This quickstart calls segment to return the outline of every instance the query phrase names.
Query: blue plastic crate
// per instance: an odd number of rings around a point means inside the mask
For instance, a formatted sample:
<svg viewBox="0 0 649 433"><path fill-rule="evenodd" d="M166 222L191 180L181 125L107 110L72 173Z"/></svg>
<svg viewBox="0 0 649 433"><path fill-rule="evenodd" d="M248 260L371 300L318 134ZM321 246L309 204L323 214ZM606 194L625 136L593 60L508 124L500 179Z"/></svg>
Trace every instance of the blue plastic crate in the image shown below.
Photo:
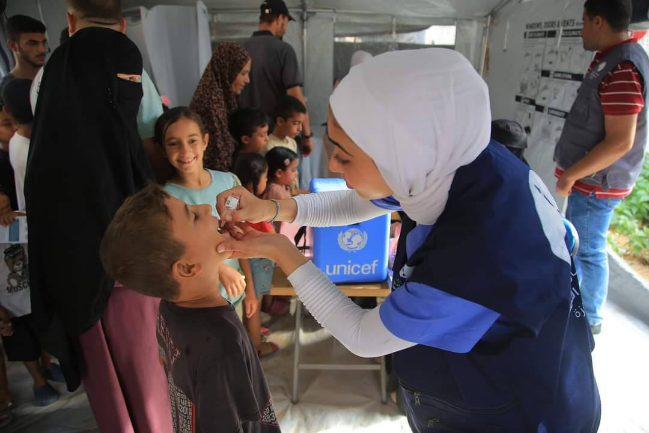
<svg viewBox="0 0 649 433"><path fill-rule="evenodd" d="M385 281L387 277L388 263L389 233L390 215L386 215L364 222L346 226L313 229L314 235L312 248L313 254L313 262L335 283L371 283ZM319 192L347 190L345 181L341 179L312 179L310 186L311 192Z"/></svg>

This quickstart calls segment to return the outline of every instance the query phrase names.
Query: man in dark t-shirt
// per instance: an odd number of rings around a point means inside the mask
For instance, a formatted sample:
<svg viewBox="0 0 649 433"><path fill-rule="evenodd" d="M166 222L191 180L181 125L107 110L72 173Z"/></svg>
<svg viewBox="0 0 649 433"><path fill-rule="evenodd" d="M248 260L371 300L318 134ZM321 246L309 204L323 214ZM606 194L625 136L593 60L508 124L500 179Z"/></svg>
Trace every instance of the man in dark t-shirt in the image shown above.
<svg viewBox="0 0 649 433"><path fill-rule="evenodd" d="M14 78L25 78L33 80L45 62L47 50L46 27L40 21L24 15L14 15L8 19L6 24L8 40L7 45L14 55L15 65L13 69L3 77L0 83L0 104L4 105L2 99L2 90L8 81Z"/></svg>
<svg viewBox="0 0 649 433"><path fill-rule="evenodd" d="M261 109L273 118L275 106L280 97L288 94L298 99L306 106L306 102L302 91L303 81L295 51L292 46L281 40L285 33L289 21L294 21L285 4L282 0L268 0L261 4L261 11L259 31L255 32L251 38L245 41L242 45L249 51L252 61L252 66L250 74L250 83L244 90L240 99L240 106ZM302 155L307 157L313 149L312 136L308 114L303 125L303 136L300 142Z"/></svg>

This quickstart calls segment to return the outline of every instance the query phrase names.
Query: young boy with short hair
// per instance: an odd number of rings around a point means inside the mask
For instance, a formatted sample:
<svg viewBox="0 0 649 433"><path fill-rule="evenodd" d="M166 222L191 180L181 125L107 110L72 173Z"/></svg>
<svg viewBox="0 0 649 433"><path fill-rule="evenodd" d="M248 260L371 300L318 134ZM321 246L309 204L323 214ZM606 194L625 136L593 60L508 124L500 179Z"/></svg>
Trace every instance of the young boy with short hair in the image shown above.
<svg viewBox="0 0 649 433"><path fill-rule="evenodd" d="M269 137L269 142L264 154L269 150L275 147L286 147L299 154L297 144L295 139L302 131L303 124L307 111L307 109L301 101L294 97L289 95L284 95L278 101L274 110L275 122L275 126L272 133Z"/></svg>
<svg viewBox="0 0 649 433"><path fill-rule="evenodd" d="M268 127L269 129L269 117L260 109L247 107L235 110L230 116L229 121L229 132L239 145L235 153L236 155L244 153L260 153L265 152L269 142Z"/></svg>
<svg viewBox="0 0 649 433"><path fill-rule="evenodd" d="M299 155L297 143L295 139L302 131L303 122L304 122L307 110L303 103L295 97L288 95L284 95L278 101L276 105L274 114L275 118L275 126L272 133L269 137L269 142L264 155L271 149L275 147L286 147ZM304 192L299 190L299 176L295 180L291 188L293 194Z"/></svg>
<svg viewBox="0 0 649 433"><path fill-rule="evenodd" d="M215 248L227 238L218 231L219 221L213 216L210 205L189 206L165 192L161 187L151 184L127 200L119 209L104 235L100 252L103 265L110 276L130 288L144 295L161 298L157 328L160 357L168 379L174 431L195 433L202 432L280 432L269 390L254 346L232 306L222 296L219 290L219 267L231 255L218 253Z"/></svg>

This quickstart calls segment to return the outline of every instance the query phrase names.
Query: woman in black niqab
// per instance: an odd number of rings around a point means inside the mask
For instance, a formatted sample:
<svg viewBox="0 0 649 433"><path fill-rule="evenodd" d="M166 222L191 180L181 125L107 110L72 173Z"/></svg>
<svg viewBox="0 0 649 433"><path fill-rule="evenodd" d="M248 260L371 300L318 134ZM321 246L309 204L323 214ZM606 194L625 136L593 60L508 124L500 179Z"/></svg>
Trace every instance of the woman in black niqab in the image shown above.
<svg viewBox="0 0 649 433"><path fill-rule="evenodd" d="M136 45L123 34L112 29L92 27L80 30L53 53L45 69L38 96L25 187L29 233L29 251L32 309L44 340L45 349L60 360L70 390L76 389L80 382L78 337L94 326L101 318L114 285L103 269L99 255L99 245L105 230L119 207L127 197L142 187L153 175L137 131L136 118L142 96L142 58Z"/></svg>

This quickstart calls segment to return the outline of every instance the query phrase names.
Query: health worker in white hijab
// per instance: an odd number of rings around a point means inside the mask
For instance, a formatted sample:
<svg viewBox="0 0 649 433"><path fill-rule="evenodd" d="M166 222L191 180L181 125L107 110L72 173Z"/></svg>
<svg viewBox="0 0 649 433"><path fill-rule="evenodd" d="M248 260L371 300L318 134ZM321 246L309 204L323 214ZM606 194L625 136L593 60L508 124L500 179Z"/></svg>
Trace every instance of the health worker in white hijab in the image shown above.
<svg viewBox="0 0 649 433"><path fill-rule="evenodd" d="M277 262L312 315L353 353L367 358L393 354L394 367L411 430L420 433L438 425L449 431L550 431L595 432L599 424L600 402L591 362L592 336L584 316L577 279L572 279L572 259L568 249L564 224L552 196L536 174L500 145L490 140L490 107L487 85L462 55L446 48L388 52L353 67L329 100L328 133L335 148L330 161L331 170L342 174L350 190L303 195L277 202L260 200L241 187L219 194L217 209L230 226L233 238L217 246L218 252L231 251L233 258L264 257ZM244 235L236 233L231 221L287 221L313 227L346 226L394 211L403 210L404 218L394 270L393 291L380 306L367 311L354 304L284 236L256 232L238 224ZM231 193L241 197L237 211L227 211L224 203Z"/></svg>

